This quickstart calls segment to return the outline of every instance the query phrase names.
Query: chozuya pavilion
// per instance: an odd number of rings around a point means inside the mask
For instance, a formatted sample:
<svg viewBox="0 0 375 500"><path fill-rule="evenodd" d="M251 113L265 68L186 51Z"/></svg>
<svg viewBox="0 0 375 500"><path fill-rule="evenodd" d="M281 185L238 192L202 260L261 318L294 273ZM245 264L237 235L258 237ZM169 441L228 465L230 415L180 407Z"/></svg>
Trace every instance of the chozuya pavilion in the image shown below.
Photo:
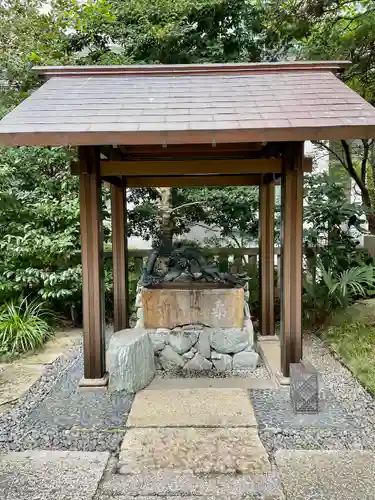
<svg viewBox="0 0 375 500"><path fill-rule="evenodd" d="M291 62L287 63L86 67L40 67L35 69L47 81L0 122L0 143L9 146L74 146L78 148L79 164L75 169L80 178L80 196L83 276L84 348L84 383L95 386L106 384L104 328L100 187L102 181L110 182L112 197L114 317L115 331L128 327L127 300L126 187L260 185L261 334L274 335L274 182L281 182L282 204L281 275L281 367L284 375L288 377L290 364L302 359L301 325L303 173L310 168L304 157L304 141L375 138L375 109L342 82L337 75L348 62Z"/></svg>

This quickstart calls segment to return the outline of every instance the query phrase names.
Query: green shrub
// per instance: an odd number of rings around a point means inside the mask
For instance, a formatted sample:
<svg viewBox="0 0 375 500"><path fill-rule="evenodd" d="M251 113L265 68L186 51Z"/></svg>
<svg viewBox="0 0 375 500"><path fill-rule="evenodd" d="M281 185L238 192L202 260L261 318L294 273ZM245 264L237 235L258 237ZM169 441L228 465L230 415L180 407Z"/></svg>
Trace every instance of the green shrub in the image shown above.
<svg viewBox="0 0 375 500"><path fill-rule="evenodd" d="M53 329L50 323L54 318L53 314L45 308L44 304L39 302L24 299L20 302L10 301L3 306L0 311L0 354L14 356L43 346L44 342L53 335Z"/></svg>
<svg viewBox="0 0 375 500"><path fill-rule="evenodd" d="M318 259L316 276L314 281L311 275L305 274L303 281L303 307L305 319L310 323L322 323L335 308L344 308L351 304L355 300L366 297L371 296L375 294L375 268L371 265L355 266L340 272L335 272L331 269L325 269L321 261Z"/></svg>

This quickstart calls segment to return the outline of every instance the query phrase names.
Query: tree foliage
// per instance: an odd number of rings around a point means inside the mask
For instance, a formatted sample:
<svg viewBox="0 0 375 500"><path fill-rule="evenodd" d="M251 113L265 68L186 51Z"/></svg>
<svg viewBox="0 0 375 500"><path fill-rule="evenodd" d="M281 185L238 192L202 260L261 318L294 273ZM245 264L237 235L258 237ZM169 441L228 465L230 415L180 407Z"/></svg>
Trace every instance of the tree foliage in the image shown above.
<svg viewBox="0 0 375 500"><path fill-rule="evenodd" d="M73 152L62 148L6 148L1 151L0 166L0 297L4 300L19 294L26 295L38 295L43 299L54 302L75 303L81 295L81 269L79 251L79 204L77 179L70 175L69 165Z"/></svg>
<svg viewBox="0 0 375 500"><path fill-rule="evenodd" d="M304 240L305 269L303 285L304 314L310 324L322 321L332 308L346 306L351 300L374 293L374 282L375 271L371 261L367 254L358 250L359 237L363 231L363 226L366 220L360 204L352 203L347 199L345 185L332 175L326 173L310 175L305 181Z"/></svg>
<svg viewBox="0 0 375 500"><path fill-rule="evenodd" d="M91 61L100 62L161 63L167 64L186 63L239 61L261 60L262 46L259 42L262 35L262 19L259 11L253 3L246 0L172 0L113 0L106 3L102 1L82 5L78 14L72 14L77 20L75 27L75 33L70 39L70 48L76 51L85 48L90 49L87 58ZM119 48L112 52L109 47L114 43Z"/></svg>
<svg viewBox="0 0 375 500"><path fill-rule="evenodd" d="M373 0L307 0L302 2L294 0L267 0L261 3L266 14L267 27L274 35L272 52L274 56L318 60L348 60L352 63L342 76L344 82L374 106L375 102L375 8ZM332 163L346 170L361 197L366 210L370 233L375 234L375 145L373 140L361 140L354 141L341 141L331 144L322 141L318 144L329 153Z"/></svg>

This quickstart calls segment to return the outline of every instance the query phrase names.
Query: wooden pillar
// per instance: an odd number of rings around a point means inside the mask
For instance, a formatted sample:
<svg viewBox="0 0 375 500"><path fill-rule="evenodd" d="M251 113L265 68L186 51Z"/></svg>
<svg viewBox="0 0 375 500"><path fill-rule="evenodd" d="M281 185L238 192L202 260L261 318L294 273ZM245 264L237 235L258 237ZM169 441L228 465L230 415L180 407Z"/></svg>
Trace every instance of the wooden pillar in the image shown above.
<svg viewBox="0 0 375 500"><path fill-rule="evenodd" d="M103 260L103 250L101 202L100 152L99 147L85 147L79 147L80 171L80 207L81 229L82 263L83 295L84 360L84 378L79 385L105 385L107 381L105 371L104 311L104 283Z"/></svg>
<svg viewBox="0 0 375 500"><path fill-rule="evenodd" d="M113 289L114 311L114 331L118 331L129 327L128 316L128 277L127 254L127 230L126 201L126 184L122 178L120 185L111 184L112 233L112 248L113 270Z"/></svg>
<svg viewBox="0 0 375 500"><path fill-rule="evenodd" d="M274 335L274 287L274 219L275 191L274 183L262 183L259 187L259 194L260 200L259 209L260 213L259 218L259 240L260 252L259 261L261 314L261 325L260 327L261 335Z"/></svg>
<svg viewBox="0 0 375 500"><path fill-rule="evenodd" d="M281 185L281 201L282 205L281 228L281 365L282 373L285 377L289 377L290 363L298 363L302 358L302 260L303 216L303 168L304 146L303 142L286 144L283 156L283 161Z"/></svg>

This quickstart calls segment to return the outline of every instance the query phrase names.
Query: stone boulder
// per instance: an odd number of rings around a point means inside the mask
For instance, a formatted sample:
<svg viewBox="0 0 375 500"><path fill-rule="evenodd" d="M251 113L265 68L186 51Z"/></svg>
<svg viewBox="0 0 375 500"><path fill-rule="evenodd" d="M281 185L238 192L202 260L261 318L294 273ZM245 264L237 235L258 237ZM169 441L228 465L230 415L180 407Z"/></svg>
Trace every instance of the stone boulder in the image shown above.
<svg viewBox="0 0 375 500"><path fill-rule="evenodd" d="M234 328L214 328L209 330L209 334L210 344L213 349L217 352L227 354L237 353L247 348L249 344L249 337L248 333L246 329Z"/></svg>
<svg viewBox="0 0 375 500"><path fill-rule="evenodd" d="M194 357L187 362L184 367L184 370L193 371L201 371L208 370L212 368L212 363L208 360L203 357L199 352L197 352Z"/></svg>
<svg viewBox="0 0 375 500"><path fill-rule="evenodd" d="M170 332L168 342L175 352L179 354L183 354L190 350L193 345L198 341L199 331L193 330L184 330L175 328L177 329Z"/></svg>
<svg viewBox="0 0 375 500"><path fill-rule="evenodd" d="M259 354L253 351L246 351L244 352L239 352L233 356L233 370L244 370L252 372L256 369L259 359Z"/></svg>
<svg viewBox="0 0 375 500"><path fill-rule="evenodd" d="M158 352L164 349L164 348L167 343L169 334L169 330L167 330L167 333L163 332L153 331L154 332L149 332L150 338L153 348L155 352Z"/></svg>
<svg viewBox="0 0 375 500"><path fill-rule="evenodd" d="M215 359L211 359L215 367L218 372L226 372L232 370L232 356L228 354L226 354L216 353Z"/></svg>
<svg viewBox="0 0 375 500"><path fill-rule="evenodd" d="M198 341L196 345L197 348L199 353L205 358L210 358L211 354L211 350L209 336L207 329L204 329L200 334Z"/></svg>
<svg viewBox="0 0 375 500"><path fill-rule="evenodd" d="M193 358L195 354L195 351L192 350L188 351L188 352L181 355L184 360L187 361Z"/></svg>
<svg viewBox="0 0 375 500"><path fill-rule="evenodd" d="M159 357L159 361L163 369L167 371L174 371L179 368L183 367L185 363L184 359L177 353L173 350L171 346L167 345L161 352Z"/></svg>
<svg viewBox="0 0 375 500"><path fill-rule="evenodd" d="M148 385L154 377L156 371L154 357L154 351L147 331L143 329L126 329L114 333L110 339L108 351L109 353L109 383L110 389L117 391L125 391L130 393L134 393L142 389Z"/></svg>
<svg viewBox="0 0 375 500"><path fill-rule="evenodd" d="M247 333L248 338L249 346L251 349L254 345L254 331L253 324L250 318L248 318L244 320L244 329Z"/></svg>

